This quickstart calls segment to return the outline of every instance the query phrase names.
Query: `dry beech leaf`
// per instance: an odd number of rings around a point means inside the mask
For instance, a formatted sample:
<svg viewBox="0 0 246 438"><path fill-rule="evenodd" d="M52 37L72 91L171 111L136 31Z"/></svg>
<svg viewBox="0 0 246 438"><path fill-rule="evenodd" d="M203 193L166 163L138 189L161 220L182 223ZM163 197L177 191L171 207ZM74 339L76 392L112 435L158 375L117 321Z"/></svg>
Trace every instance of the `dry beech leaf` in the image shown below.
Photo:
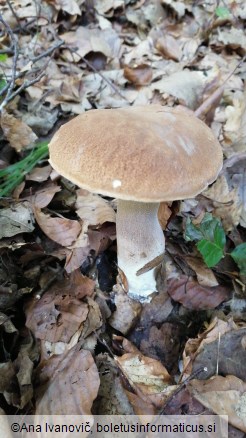
<svg viewBox="0 0 246 438"><path fill-rule="evenodd" d="M201 259L197 257L187 256L186 255L185 260L191 268L195 271L199 284L206 287L214 287L219 285L219 284L212 270L208 268L205 264L202 259Z"/></svg>
<svg viewBox="0 0 246 438"><path fill-rule="evenodd" d="M33 194L29 196L24 198L25 199L29 201L36 207L40 209L46 207L52 200L55 194L61 191L61 187L51 182L48 182L48 183L43 186L42 186Z"/></svg>
<svg viewBox="0 0 246 438"><path fill-rule="evenodd" d="M12 147L18 152L30 145L34 143L37 138L36 134L32 130L26 123L20 120L9 114L4 110L1 115L0 123L5 137L6 137Z"/></svg>
<svg viewBox="0 0 246 438"><path fill-rule="evenodd" d="M232 375L224 377L220 376L215 376L205 381L193 379L188 385L188 389L197 400L205 406L215 412L215 414L222 415L228 415L228 419L230 424L246 433L246 383Z"/></svg>
<svg viewBox="0 0 246 438"><path fill-rule="evenodd" d="M236 188L230 191L225 177L224 175L221 175L209 189L205 190L202 194L207 198L212 199L214 208L213 214L221 219L224 228L227 232L232 230L239 223L242 209L242 207L238 193L238 189Z"/></svg>
<svg viewBox="0 0 246 438"><path fill-rule="evenodd" d="M44 167L36 167L26 176L26 180L30 180L40 182L46 181L49 177L51 173L52 169L50 165L48 165Z"/></svg>
<svg viewBox="0 0 246 438"><path fill-rule="evenodd" d="M43 295L39 300L34 299L29 302L25 310L26 316L26 326L30 328L37 338L52 342L62 342L69 343L71 338L78 330L82 331L83 325L88 315L89 309L88 304L80 300L84 297L93 295L94 289L94 281L82 275L78 270L71 274L69 278L58 282L47 291Z"/></svg>
<svg viewBox="0 0 246 438"><path fill-rule="evenodd" d="M199 379L208 378L217 373L221 375L233 375L245 381L246 381L246 370L245 366L246 360L246 351L243 345L243 339L246 339L246 327L241 327L224 334L214 341L203 345L203 349L197 354L193 363L192 372L195 372L202 367L207 367L207 372L203 374L199 374Z"/></svg>
<svg viewBox="0 0 246 438"><path fill-rule="evenodd" d="M87 222L90 226L102 224L106 222L116 222L116 217L115 212L108 201L107 201L97 194L93 194L81 189L77 191L76 210L77 214L82 220Z"/></svg>
<svg viewBox="0 0 246 438"><path fill-rule="evenodd" d="M169 219L172 213L171 209L169 208L168 203L164 202L161 202L159 206L158 213L158 219L161 226L163 230L165 230Z"/></svg>
<svg viewBox="0 0 246 438"><path fill-rule="evenodd" d="M126 66L124 68L124 77L130 82L137 86L142 86L147 85L151 82L152 78L152 68L145 64L143 64L136 67L132 67Z"/></svg>
<svg viewBox="0 0 246 438"><path fill-rule="evenodd" d="M189 280L189 277L184 275L177 279L168 279L168 292L172 299L181 303L185 307L189 309L198 310L212 309L216 307L221 303L229 299L229 294L228 290L224 287L220 286L210 287L201 286L197 281L193 280Z"/></svg>
<svg viewBox="0 0 246 438"><path fill-rule="evenodd" d="M68 219L64 218L53 218L49 215L42 212L40 208L34 207L34 212L35 218L39 226L46 235L51 239L63 246L69 246L73 244L76 240L81 230L81 226L78 221Z"/></svg>
<svg viewBox="0 0 246 438"><path fill-rule="evenodd" d="M38 374L40 383L36 393L36 408L35 415L44 415L48 413L51 415L90 415L93 402L97 395L100 383L98 372L92 356L90 352L85 350L81 350L79 345L77 345L63 355L54 356L43 363L39 364L39 370Z"/></svg>
<svg viewBox="0 0 246 438"><path fill-rule="evenodd" d="M146 396L149 394L156 394L162 392L171 382L171 378L165 367L158 361L152 358L145 356L139 352L134 353L125 353L123 356L115 358L116 362L119 363L121 368L129 381L138 387Z"/></svg>
<svg viewBox="0 0 246 438"><path fill-rule="evenodd" d="M78 3L75 1L77 0L56 0L52 2L52 4L57 10L61 10L71 15L81 15L81 12Z"/></svg>
<svg viewBox="0 0 246 438"><path fill-rule="evenodd" d="M189 339L186 343L185 348L183 352L183 360L184 370L185 376L190 375L192 371L193 363L195 359L198 355L201 352L205 349L207 345L215 341L219 342L218 339L225 334L233 330L237 329L237 325L234 323L232 318L227 321L220 320L216 316L211 322L205 331L199 334L197 338Z"/></svg>
<svg viewBox="0 0 246 438"><path fill-rule="evenodd" d="M191 109L195 109L198 105L201 99L202 92L205 84L204 78L201 72L191 71L187 70L183 70L174 73L167 77L163 77L163 78L151 84L151 89L159 91L161 93L166 93L179 99L180 103L187 107Z"/></svg>
<svg viewBox="0 0 246 438"><path fill-rule="evenodd" d="M134 390L135 394L131 392L127 391L126 392L136 414L143 414L157 413L156 409L160 409L167 398L176 387L171 384L171 378L165 367L158 361L152 358L145 356L139 352L127 353L120 357L115 358L116 361L127 380Z"/></svg>
<svg viewBox="0 0 246 438"><path fill-rule="evenodd" d="M156 43L156 48L162 55L164 57L167 59L171 59L175 61L179 61L181 59L182 53L182 52L178 43L176 39L170 35L166 34L166 35L159 38L158 39Z"/></svg>
<svg viewBox="0 0 246 438"><path fill-rule="evenodd" d="M6 237L10 237L20 233L30 233L34 230L33 221L33 215L31 205L28 201L24 201L17 204L12 204L10 208L5 208L0 211L0 238Z"/></svg>

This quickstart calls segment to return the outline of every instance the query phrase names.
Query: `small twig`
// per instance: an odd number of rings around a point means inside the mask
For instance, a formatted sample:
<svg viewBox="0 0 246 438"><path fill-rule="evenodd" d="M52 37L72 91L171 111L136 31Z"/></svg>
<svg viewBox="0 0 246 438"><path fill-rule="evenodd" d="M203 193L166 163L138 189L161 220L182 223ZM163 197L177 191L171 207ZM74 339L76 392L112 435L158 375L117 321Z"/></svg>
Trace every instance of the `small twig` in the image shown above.
<svg viewBox="0 0 246 438"><path fill-rule="evenodd" d="M81 58L90 69L94 71L94 73L96 73L110 86L119 96L125 100L127 100L115 85L99 71L86 59L87 58L82 57Z"/></svg>
<svg viewBox="0 0 246 438"><path fill-rule="evenodd" d="M205 372L207 372L207 367L201 367L193 373L179 385L179 387L175 390L174 391L167 400L158 415L164 415L167 407L173 400L181 391L181 390L187 386L190 381L197 377L200 373Z"/></svg>
<svg viewBox="0 0 246 438"><path fill-rule="evenodd" d="M115 92L117 94L123 99L127 101L126 97L124 96L123 95L115 85L99 71L84 57L80 56L80 57L83 61L92 71L100 76ZM77 49L76 48L72 48L66 45L65 48L72 52L77 53Z"/></svg>
<svg viewBox="0 0 246 438"><path fill-rule="evenodd" d="M51 55L54 51L62 45L65 43L63 42L65 41L61 40L53 46L48 49L39 55L38 55L35 57L30 58L30 60L34 63L47 56L47 55Z"/></svg>

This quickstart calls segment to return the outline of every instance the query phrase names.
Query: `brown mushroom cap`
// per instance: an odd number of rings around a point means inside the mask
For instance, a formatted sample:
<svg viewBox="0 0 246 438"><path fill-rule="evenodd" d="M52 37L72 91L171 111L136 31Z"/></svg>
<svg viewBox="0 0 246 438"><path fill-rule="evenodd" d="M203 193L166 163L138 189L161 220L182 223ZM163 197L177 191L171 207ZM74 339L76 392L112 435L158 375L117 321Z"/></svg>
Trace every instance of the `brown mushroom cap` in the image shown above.
<svg viewBox="0 0 246 438"><path fill-rule="evenodd" d="M108 109L92 110L78 116L60 128L56 133L49 145L50 157L50 163L56 171L77 185L90 191L126 200L145 202L169 201L194 197L215 180L222 166L222 151L220 145L209 128L191 113L180 110L158 105L148 105L115 109Z"/></svg>

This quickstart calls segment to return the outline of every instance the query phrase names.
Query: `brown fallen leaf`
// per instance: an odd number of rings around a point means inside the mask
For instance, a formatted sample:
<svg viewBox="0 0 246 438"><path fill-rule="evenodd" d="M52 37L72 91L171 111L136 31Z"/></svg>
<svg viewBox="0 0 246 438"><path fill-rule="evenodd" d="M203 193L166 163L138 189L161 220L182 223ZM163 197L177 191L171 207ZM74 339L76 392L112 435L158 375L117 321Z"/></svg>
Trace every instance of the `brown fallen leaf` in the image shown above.
<svg viewBox="0 0 246 438"><path fill-rule="evenodd" d="M200 285L197 281L193 280L189 280L189 277L183 275L178 279L174 279L170 278L168 281L168 292L172 299L179 302L189 309L197 310L208 309L212 309L216 307L221 303L229 299L229 294L228 290L224 287L220 286L210 287L205 287Z"/></svg>
<svg viewBox="0 0 246 438"><path fill-rule="evenodd" d="M199 284L206 287L214 287L219 285L219 284L212 270L208 268L202 259L197 257L187 256L186 255L185 260L191 268L195 271Z"/></svg>
<svg viewBox="0 0 246 438"><path fill-rule="evenodd" d="M229 423L246 433L246 417L245 413L246 399L246 383L232 375L229 375L224 377L220 376L215 376L206 381L198 380L192 380L188 385L188 389L196 399L208 408L213 410L217 415L228 415Z"/></svg>
<svg viewBox="0 0 246 438"><path fill-rule="evenodd" d="M26 326L30 328L37 338L54 343L59 342L69 343L72 337L78 330L80 335L89 311L89 307L87 303L80 301L83 297L92 295L94 291L94 281L82 275L79 271L74 271L69 278L58 282L47 291L43 295L39 300L35 299L31 300L27 305L25 310L26 316Z"/></svg>
<svg viewBox="0 0 246 438"><path fill-rule="evenodd" d="M193 363L192 372L197 372L195 371L202 367L206 367L207 371L205 377L207 378L217 373L221 375L233 375L246 382L246 371L245 367L246 359L246 352L244 343L246 339L246 327L242 327L219 336L215 341L203 345L203 349L197 354ZM203 374L199 374L200 378L203 379Z"/></svg>
<svg viewBox="0 0 246 438"><path fill-rule="evenodd" d="M228 321L224 321L215 317L210 323L206 329L206 330L199 334L196 338L187 340L183 353L183 378L188 376L191 374L194 360L206 347L207 345L216 341L218 346L220 341L219 340L223 335L232 331L238 328L231 317ZM218 348L217 350L217 358L218 356Z"/></svg>
<svg viewBox="0 0 246 438"><path fill-rule="evenodd" d="M156 44L156 49L161 53L163 57L167 59L171 59L175 61L179 61L181 59L182 53L178 42L175 38L168 34L165 35L157 39Z"/></svg>
<svg viewBox="0 0 246 438"><path fill-rule="evenodd" d="M36 167L26 176L26 180L30 180L40 182L46 181L49 177L51 173L52 169L50 165L48 165L44 167Z"/></svg>
<svg viewBox="0 0 246 438"><path fill-rule="evenodd" d="M34 206L34 212L35 218L38 224L44 233L51 239L63 246L69 246L73 244L76 240L81 230L81 226L78 221L68 219L64 218L53 218L49 215L42 212L40 208Z"/></svg>
<svg viewBox="0 0 246 438"><path fill-rule="evenodd" d="M133 353L127 353L120 357L115 357L116 364L118 364L121 370L131 387L132 391L129 391L129 386L126 392L127 396L132 404L135 414L146 414L157 413L157 409L160 409L166 399L176 387L171 384L172 381L170 376L165 367L158 361L143 355L137 351Z"/></svg>
<svg viewBox="0 0 246 438"><path fill-rule="evenodd" d="M106 222L116 222L115 212L109 202L104 199L100 196L96 194L94 194L82 189L77 190L76 210L77 214L82 220L87 222L89 226L102 224Z"/></svg>
<svg viewBox="0 0 246 438"><path fill-rule="evenodd" d="M36 134L32 130L28 125L19 119L16 119L13 115L9 114L4 110L1 114L0 124L3 131L4 135L7 139L12 147L18 152L30 145L34 143L37 138Z"/></svg>
<svg viewBox="0 0 246 438"><path fill-rule="evenodd" d="M56 193L60 192L61 191L61 187L51 182L49 182L44 185L40 185L42 186L30 196L26 196L21 199L25 199L32 203L34 206L40 209L45 208L52 200Z"/></svg>
<svg viewBox="0 0 246 438"><path fill-rule="evenodd" d="M130 82L137 86L142 86L147 85L151 82L152 78L152 71L151 67L146 64L142 64L135 67L125 66L124 69L124 77Z"/></svg>
<svg viewBox="0 0 246 438"><path fill-rule="evenodd" d="M203 192L202 195L212 200L214 208L213 214L217 217L221 219L224 228L227 232L232 230L239 223L242 209L242 207L238 193L238 189L236 188L230 191L228 184L224 175L221 175L211 187Z"/></svg>
<svg viewBox="0 0 246 438"><path fill-rule="evenodd" d="M36 390L36 408L35 415L60 415L90 415L92 404L97 395L100 383L98 372L92 356L90 352L85 350L81 350L78 344L69 351L62 355L54 356L48 360L40 364L38 368L38 382L39 386Z"/></svg>

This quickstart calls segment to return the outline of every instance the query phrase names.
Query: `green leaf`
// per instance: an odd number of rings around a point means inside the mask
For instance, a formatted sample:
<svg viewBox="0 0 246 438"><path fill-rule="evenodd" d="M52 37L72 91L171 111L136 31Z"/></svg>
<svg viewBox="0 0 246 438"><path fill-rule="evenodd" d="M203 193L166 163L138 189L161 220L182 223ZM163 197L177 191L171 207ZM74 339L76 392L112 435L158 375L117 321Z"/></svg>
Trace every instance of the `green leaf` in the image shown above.
<svg viewBox="0 0 246 438"><path fill-rule="evenodd" d="M219 219L214 217L210 213L206 213L201 223L197 227L188 219L186 224L185 237L188 241L194 240L198 240L197 247L201 254L204 260L208 267L213 267L220 261L224 254L224 248L226 241L226 236L221 223Z"/></svg>
<svg viewBox="0 0 246 438"><path fill-rule="evenodd" d="M8 59L8 55L4 53L2 54L0 54L0 62L4 62Z"/></svg>
<svg viewBox="0 0 246 438"><path fill-rule="evenodd" d="M245 276L246 274L246 243L243 243L239 245L231 252L231 256L237 264L240 270L240 274Z"/></svg>
<svg viewBox="0 0 246 438"><path fill-rule="evenodd" d="M197 226L194 225L189 217L187 219L185 233L184 232L184 237L187 241L200 240L203 238L203 234L202 233Z"/></svg>
<svg viewBox="0 0 246 438"><path fill-rule="evenodd" d="M228 18L230 15L230 11L225 7L217 7L215 10L215 12L216 16L223 19L224 18Z"/></svg>

